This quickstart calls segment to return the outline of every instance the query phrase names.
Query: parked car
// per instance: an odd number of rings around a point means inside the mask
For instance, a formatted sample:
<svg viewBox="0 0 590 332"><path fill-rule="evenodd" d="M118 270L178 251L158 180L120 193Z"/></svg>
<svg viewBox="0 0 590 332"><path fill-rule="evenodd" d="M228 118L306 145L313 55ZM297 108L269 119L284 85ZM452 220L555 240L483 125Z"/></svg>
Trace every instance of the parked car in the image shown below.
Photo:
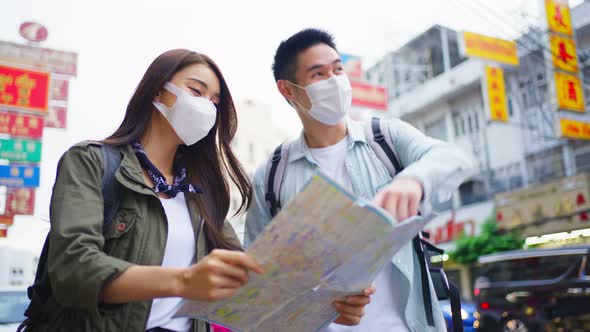
<svg viewBox="0 0 590 332"><path fill-rule="evenodd" d="M475 283L474 294L476 299L478 314L478 331L489 332L503 331L512 332L558 331L562 332L575 331L590 331L590 266L589 262L590 246L580 246L549 249L518 250L479 257L482 268Z"/></svg>
<svg viewBox="0 0 590 332"><path fill-rule="evenodd" d="M463 323L463 332L475 332L476 330L474 324L476 320L475 316L477 315L476 310L476 306L474 302L466 300L461 300L461 316ZM448 300L439 300L440 304L446 323L448 331L452 331L452 315L450 301Z"/></svg>

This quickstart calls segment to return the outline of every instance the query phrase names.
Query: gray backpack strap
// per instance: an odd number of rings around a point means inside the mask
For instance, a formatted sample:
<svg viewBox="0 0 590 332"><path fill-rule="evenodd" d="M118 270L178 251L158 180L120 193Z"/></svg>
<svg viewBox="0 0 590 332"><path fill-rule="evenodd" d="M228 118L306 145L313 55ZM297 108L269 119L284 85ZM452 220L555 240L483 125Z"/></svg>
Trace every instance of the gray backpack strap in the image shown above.
<svg viewBox="0 0 590 332"><path fill-rule="evenodd" d="M101 151L103 155L103 165L102 190L104 207L103 214L104 217L103 222L103 230L105 230L107 225L109 225L118 210L120 202L120 192L121 186L114 176L120 166L122 158L120 148L112 145L102 144L101 147Z"/></svg>
<svg viewBox="0 0 590 332"><path fill-rule="evenodd" d="M270 161L267 166L265 181L265 199L269 207L271 217L274 218L281 208L280 197L280 192L283 178L288 161L289 149L289 143L283 143L276 148Z"/></svg>
<svg viewBox="0 0 590 332"><path fill-rule="evenodd" d="M398 173L402 171L403 167L395 151L393 141L390 132L388 128L383 128L382 123L379 118L372 118L370 122L365 123L365 136L367 141L376 155L387 169L392 178Z"/></svg>

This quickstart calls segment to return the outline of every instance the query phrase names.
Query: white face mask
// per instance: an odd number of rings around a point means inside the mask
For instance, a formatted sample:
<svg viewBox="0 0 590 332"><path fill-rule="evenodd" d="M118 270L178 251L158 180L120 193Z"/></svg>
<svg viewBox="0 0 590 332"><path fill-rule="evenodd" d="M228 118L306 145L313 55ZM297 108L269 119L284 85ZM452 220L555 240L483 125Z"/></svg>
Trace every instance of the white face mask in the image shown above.
<svg viewBox="0 0 590 332"><path fill-rule="evenodd" d="M326 125L334 125L341 121L346 115L350 108L352 100L352 89L348 78L346 74L341 74L332 76L328 79L310 84L305 87L302 87L290 82L292 84L305 90L311 102L311 109L307 110L312 118ZM296 102L303 110L305 108Z"/></svg>
<svg viewBox="0 0 590 332"><path fill-rule="evenodd" d="M168 82L163 87L176 96L176 100L173 106L169 108L162 103L154 101L153 104L164 116L169 122L181 140L187 145L192 145L196 143L206 136L215 124L216 118L216 107L211 101L205 98L192 96L186 91Z"/></svg>

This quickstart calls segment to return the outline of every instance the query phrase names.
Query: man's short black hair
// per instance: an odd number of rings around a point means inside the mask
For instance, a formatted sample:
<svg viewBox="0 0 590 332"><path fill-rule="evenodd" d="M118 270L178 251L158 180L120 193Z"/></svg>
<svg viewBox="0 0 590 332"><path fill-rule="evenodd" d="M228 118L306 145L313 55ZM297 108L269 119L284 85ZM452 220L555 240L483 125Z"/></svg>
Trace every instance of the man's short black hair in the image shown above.
<svg viewBox="0 0 590 332"><path fill-rule="evenodd" d="M294 81L297 68L297 57L300 53L317 44L325 44L337 51L333 36L327 32L322 30L312 28L308 28L297 33L290 37L286 40L282 41L277 50L274 58L274 62L272 68L275 80L287 80Z"/></svg>

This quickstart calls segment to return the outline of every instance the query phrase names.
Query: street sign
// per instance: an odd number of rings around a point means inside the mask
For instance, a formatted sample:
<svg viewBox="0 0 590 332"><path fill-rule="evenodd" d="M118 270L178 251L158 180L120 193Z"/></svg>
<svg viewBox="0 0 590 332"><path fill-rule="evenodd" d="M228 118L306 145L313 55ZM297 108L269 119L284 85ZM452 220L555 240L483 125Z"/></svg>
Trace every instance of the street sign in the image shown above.
<svg viewBox="0 0 590 332"><path fill-rule="evenodd" d="M570 12L569 5L567 0L545 0L545 10L549 29L554 32L563 34L569 36L573 36L573 31Z"/></svg>
<svg viewBox="0 0 590 332"><path fill-rule="evenodd" d="M4 112L0 111L0 134L5 134L16 137L37 138L42 138L44 120L42 116L27 115L10 112Z"/></svg>
<svg viewBox="0 0 590 332"><path fill-rule="evenodd" d="M476 57L510 65L518 65L519 61L516 42L512 41L501 39L491 37L470 32L464 32L458 36L461 54L466 57Z"/></svg>
<svg viewBox="0 0 590 332"><path fill-rule="evenodd" d="M20 65L29 68L34 68L38 70L72 76L77 76L77 54L73 52L68 52L8 42L0 41L0 63Z"/></svg>
<svg viewBox="0 0 590 332"><path fill-rule="evenodd" d="M555 68L574 73L578 73L578 62L575 42L572 38L566 37L561 36L556 34L550 34L550 46L553 59L553 63Z"/></svg>
<svg viewBox="0 0 590 332"><path fill-rule="evenodd" d="M377 85L370 83L361 82L357 81L350 81L352 89L352 105L354 106L370 108L375 110L386 111L388 104L387 89L383 86Z"/></svg>
<svg viewBox="0 0 590 332"><path fill-rule="evenodd" d="M503 71L501 67L486 66L485 69L487 103L489 112L489 116L492 121L508 122L509 118L505 85Z"/></svg>
<svg viewBox="0 0 590 332"><path fill-rule="evenodd" d="M560 118L557 130L557 136L566 138L577 139L590 140L590 123L585 122L567 118Z"/></svg>
<svg viewBox="0 0 590 332"><path fill-rule="evenodd" d="M11 67L0 65L0 106L20 110L27 110L43 112L47 112L49 96L50 74L45 72L40 72Z"/></svg>
<svg viewBox="0 0 590 332"><path fill-rule="evenodd" d="M19 139L0 139L0 159L3 159L16 162L24 162L37 163L41 161L41 157L42 145L40 141L27 140Z"/></svg>
<svg viewBox="0 0 590 332"><path fill-rule="evenodd" d="M42 25L38 23L34 22L25 22L20 25L19 30L20 35L27 40L31 42L41 42L46 40L48 36L48 30Z"/></svg>
<svg viewBox="0 0 590 332"><path fill-rule="evenodd" d="M23 215L34 215L35 199L35 188L7 188L6 199L6 203L5 210L3 216Z"/></svg>
<svg viewBox="0 0 590 332"><path fill-rule="evenodd" d="M580 112L585 112L584 98L582 90L582 84L580 78L576 75L567 74L562 72L555 72L555 81L557 93L558 107L562 109Z"/></svg>
<svg viewBox="0 0 590 332"><path fill-rule="evenodd" d="M38 187L40 182L40 170L38 166L10 165L0 165L0 186L15 187Z"/></svg>

